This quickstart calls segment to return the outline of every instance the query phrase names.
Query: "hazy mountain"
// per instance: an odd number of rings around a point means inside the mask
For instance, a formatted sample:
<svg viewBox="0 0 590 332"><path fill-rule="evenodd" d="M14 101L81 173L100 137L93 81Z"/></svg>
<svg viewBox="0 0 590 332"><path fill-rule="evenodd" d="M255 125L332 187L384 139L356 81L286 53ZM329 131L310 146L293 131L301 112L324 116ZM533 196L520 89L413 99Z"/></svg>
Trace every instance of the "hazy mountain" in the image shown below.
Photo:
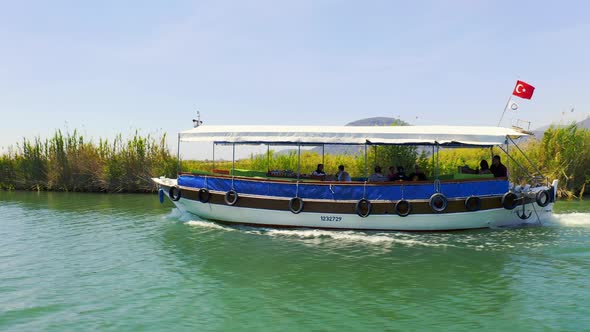
<svg viewBox="0 0 590 332"><path fill-rule="evenodd" d="M370 118L367 118L354 121L347 124L344 126L389 126L394 124L397 125L407 125L409 124L399 119L388 117L374 117ZM324 150L324 154L335 154L340 155L364 153L364 147L355 145L351 146L343 145L325 145ZM322 152L322 147L316 147L311 150L321 154Z"/></svg>
<svg viewBox="0 0 590 332"><path fill-rule="evenodd" d="M578 126L582 128L589 129L590 129L590 116L585 119L585 120L578 122Z"/></svg>
<svg viewBox="0 0 590 332"><path fill-rule="evenodd" d="M345 125L348 126L386 126L394 124L399 125L409 125L409 124L399 119L392 118L388 117L374 117L370 118L367 118L354 121L347 124Z"/></svg>
<svg viewBox="0 0 590 332"><path fill-rule="evenodd" d="M536 129L532 131L534 133L534 137L538 139L542 138L544 134L544 132L552 125L548 125ZM585 118L587 119L577 122L577 124L579 128L590 129L590 117ZM560 125L558 126L562 126L564 125Z"/></svg>

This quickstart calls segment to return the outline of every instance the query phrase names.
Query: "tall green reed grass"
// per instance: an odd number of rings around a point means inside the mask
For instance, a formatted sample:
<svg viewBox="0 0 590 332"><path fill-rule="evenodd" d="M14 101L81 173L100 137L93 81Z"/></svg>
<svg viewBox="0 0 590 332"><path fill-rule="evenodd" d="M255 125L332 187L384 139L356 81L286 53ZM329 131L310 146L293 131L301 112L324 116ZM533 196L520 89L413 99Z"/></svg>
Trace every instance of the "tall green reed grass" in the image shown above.
<svg viewBox="0 0 590 332"><path fill-rule="evenodd" d="M113 192L151 192L157 188L149 178L160 176L175 177L177 170L177 156L172 156L166 145L166 135L156 138L150 135L142 136L137 131L128 139L118 134L112 141L101 139L96 144L86 139L76 131L64 134L61 130L57 130L52 137L44 140L39 138L25 139L0 157L0 189L11 190L16 189L35 190ZM520 147L531 161L532 165L514 147L509 153L524 169L511 164L511 181L518 183L530 182L530 175L536 173L537 167L548 180L556 179L560 181L558 193L562 197L574 198L584 196L590 183L590 131L572 124L565 127L550 127L541 140L530 140ZM329 154L321 155L312 151L301 151L300 173L311 173L319 163L324 163L326 173L336 173L338 165L344 165L352 177L362 177L372 173L374 165L380 165L386 173L388 166L404 166L409 174L414 163L418 163L429 177L434 177L436 163L430 155L413 147L393 146L368 148L366 160L362 149L356 154L335 155ZM498 149L453 148L440 150L438 158L439 174L451 174L457 171L458 166L478 167L480 160L485 159L491 163L491 154L500 154L506 164L508 158ZM235 168L258 171L279 170L298 170L297 152L279 153L270 149L269 154L258 154L235 161ZM205 161L183 160L180 167L184 171L203 171L210 172L214 169L231 170L232 161Z"/></svg>
<svg viewBox="0 0 590 332"><path fill-rule="evenodd" d="M61 130L57 130L52 137L44 140L37 137L32 140L25 139L0 157L0 189L106 192L150 192L156 189L150 178L156 176L174 177L177 168L176 157L172 156L166 146L165 135L158 139L150 135L142 136L137 130L130 138L126 139L119 135L112 141L101 139L97 144L87 140L77 131L64 134Z"/></svg>

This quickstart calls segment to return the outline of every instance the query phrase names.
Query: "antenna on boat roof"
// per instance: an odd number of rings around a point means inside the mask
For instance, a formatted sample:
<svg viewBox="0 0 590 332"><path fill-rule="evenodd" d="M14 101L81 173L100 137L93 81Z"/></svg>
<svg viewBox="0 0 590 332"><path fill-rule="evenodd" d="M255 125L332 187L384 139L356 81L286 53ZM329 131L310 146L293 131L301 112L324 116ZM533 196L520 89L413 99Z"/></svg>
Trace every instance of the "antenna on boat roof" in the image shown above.
<svg viewBox="0 0 590 332"><path fill-rule="evenodd" d="M196 128L203 124L202 120L201 122L200 111L197 111L197 119L193 119L192 122L193 120L193 127Z"/></svg>

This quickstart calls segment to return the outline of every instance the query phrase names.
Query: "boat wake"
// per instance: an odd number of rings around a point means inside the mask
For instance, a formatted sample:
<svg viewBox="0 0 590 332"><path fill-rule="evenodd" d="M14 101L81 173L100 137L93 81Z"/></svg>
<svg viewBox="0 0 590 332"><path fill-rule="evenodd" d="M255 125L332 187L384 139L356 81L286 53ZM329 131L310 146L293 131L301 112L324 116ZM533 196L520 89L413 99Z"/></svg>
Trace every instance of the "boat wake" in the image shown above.
<svg viewBox="0 0 590 332"><path fill-rule="evenodd" d="M204 230L217 230L229 232L237 231L245 234L295 240L301 241L307 244L337 243L346 244L356 244L360 243L380 245L390 245L397 244L405 246L415 246L446 247L453 246L443 241L435 241L429 240L425 233L417 234L398 232L373 232L346 230L293 229L280 229L264 227L259 227L243 225L235 225L221 224L203 219L195 219L195 215L186 214L175 209L168 217L172 219L176 219L188 226L195 227ZM441 232L437 237L445 237Z"/></svg>
<svg viewBox="0 0 590 332"><path fill-rule="evenodd" d="M583 213L573 212L575 213L555 214L552 219L549 223L556 226L577 227L590 227L590 213Z"/></svg>
<svg viewBox="0 0 590 332"><path fill-rule="evenodd" d="M361 243L379 245L388 245L399 244L407 247L416 246L441 247L446 247L451 246L447 243L428 240L427 234L415 234L400 232L389 232L385 233L381 232L347 231L329 230L301 229L265 229L259 233L273 237L282 237L301 240L307 243L321 244L323 242L332 242L336 241L340 243L355 244Z"/></svg>
<svg viewBox="0 0 590 332"><path fill-rule="evenodd" d="M429 247L452 247L463 246L470 243L477 247L478 236L469 231L464 232L434 233L381 232L375 232L344 230L297 229L288 229L235 225L220 224L204 219L195 219L194 215L174 210L168 217L181 221L186 225L204 230L232 232L240 232L245 234L300 241L305 244L313 245L332 244L338 243L342 245L367 244L387 247L398 245L406 247L418 246ZM550 220L545 222L541 225L537 224L528 224L516 225L510 228L547 227L590 227L590 213L565 213L554 215ZM486 232L486 230L478 230L477 232ZM488 233L487 237L494 235Z"/></svg>

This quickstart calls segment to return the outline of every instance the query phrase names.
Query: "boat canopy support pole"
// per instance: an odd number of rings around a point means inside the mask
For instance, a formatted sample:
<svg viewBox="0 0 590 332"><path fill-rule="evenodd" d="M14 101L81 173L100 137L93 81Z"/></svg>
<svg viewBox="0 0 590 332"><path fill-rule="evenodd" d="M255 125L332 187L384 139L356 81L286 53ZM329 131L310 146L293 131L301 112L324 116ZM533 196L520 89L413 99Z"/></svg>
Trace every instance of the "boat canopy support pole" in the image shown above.
<svg viewBox="0 0 590 332"><path fill-rule="evenodd" d="M434 158L435 158L434 151L434 144L432 147L432 175L436 177L436 162Z"/></svg>
<svg viewBox="0 0 590 332"><path fill-rule="evenodd" d="M368 173L367 156L367 145L365 142L364 149L364 159L365 173L364 175L365 179L365 183L368 179Z"/></svg>
<svg viewBox="0 0 590 332"><path fill-rule="evenodd" d="M268 144L267 147L267 169L269 173L270 171L270 144Z"/></svg>
<svg viewBox="0 0 590 332"><path fill-rule="evenodd" d="M507 171L507 178L510 179L510 158L508 158L506 162L508 164L506 165ZM511 156L509 154L509 143L507 139L506 142L506 152L507 156Z"/></svg>
<svg viewBox="0 0 590 332"><path fill-rule="evenodd" d="M298 143L298 156L297 173L297 181L301 180L300 179L300 175L301 159L301 143Z"/></svg>
<svg viewBox="0 0 590 332"><path fill-rule="evenodd" d="M322 144L322 164L325 164L325 144Z"/></svg>
<svg viewBox="0 0 590 332"><path fill-rule="evenodd" d="M177 169L177 173L179 173L181 172L181 168L180 151L180 133L178 134L177 151L177 158L178 162Z"/></svg>
<svg viewBox="0 0 590 332"><path fill-rule="evenodd" d="M234 190L234 186L235 168L235 143L232 143L232 168L231 172L232 178L232 190Z"/></svg>
<svg viewBox="0 0 590 332"><path fill-rule="evenodd" d="M212 149L212 174L215 169L215 144L216 146L215 142L213 142Z"/></svg>
<svg viewBox="0 0 590 332"><path fill-rule="evenodd" d="M439 151L440 147L438 143L439 142L435 142L435 146L434 145L433 149L435 148L435 174L434 189L436 193L440 193L440 188L439 169Z"/></svg>

